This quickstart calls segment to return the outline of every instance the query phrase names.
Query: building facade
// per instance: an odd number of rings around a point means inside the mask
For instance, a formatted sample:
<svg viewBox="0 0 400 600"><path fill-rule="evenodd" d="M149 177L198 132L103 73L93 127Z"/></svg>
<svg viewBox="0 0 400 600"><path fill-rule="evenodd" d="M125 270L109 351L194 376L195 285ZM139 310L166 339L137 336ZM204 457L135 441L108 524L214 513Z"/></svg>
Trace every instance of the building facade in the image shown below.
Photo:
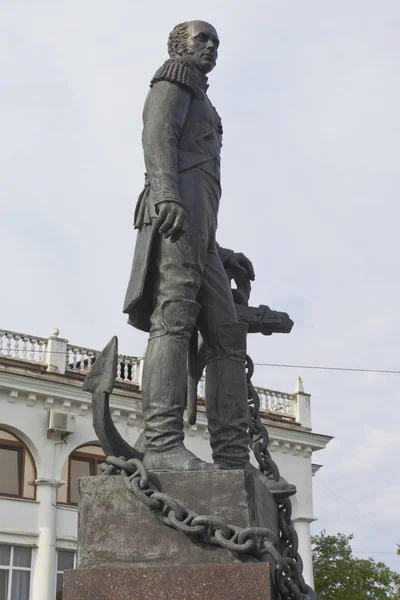
<svg viewBox="0 0 400 600"><path fill-rule="evenodd" d="M52 600L60 598L63 569L74 568L76 559L78 480L81 476L98 474L104 457L92 426L91 396L82 390L82 382L98 351L73 345L60 337L56 328L48 339L4 330L0 330L0 600ZM298 492L292 500L294 523L299 536L299 550L303 558L305 580L312 585L310 523L314 520L312 496L312 476L320 466L313 463L313 452L323 449L331 438L311 431L310 399L299 379L296 392L291 394L256 387L260 395L263 422L267 425L270 437L270 450L284 477L296 485ZM143 427L140 392L143 359L119 355L116 383L110 401L112 418L122 436L133 446ZM205 461L211 459L201 382L199 389L199 407L197 424L193 426L186 425L186 446Z"/></svg>

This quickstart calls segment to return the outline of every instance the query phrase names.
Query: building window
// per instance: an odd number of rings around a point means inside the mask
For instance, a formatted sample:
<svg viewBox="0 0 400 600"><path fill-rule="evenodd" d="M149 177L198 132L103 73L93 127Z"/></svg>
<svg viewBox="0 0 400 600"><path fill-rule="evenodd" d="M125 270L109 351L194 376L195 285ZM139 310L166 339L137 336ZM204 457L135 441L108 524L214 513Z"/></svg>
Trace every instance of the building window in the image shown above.
<svg viewBox="0 0 400 600"><path fill-rule="evenodd" d="M63 573L67 569L74 569L76 565L76 554L74 551L66 550L58 550L57 555L57 573L56 596L56 600L62 600Z"/></svg>
<svg viewBox="0 0 400 600"><path fill-rule="evenodd" d="M36 467L32 456L26 445L16 436L7 431L0 429L0 496L29 499L34 500L36 497L36 487L34 484L36 477Z"/></svg>
<svg viewBox="0 0 400 600"><path fill-rule="evenodd" d="M71 453L62 471L61 479L68 484L59 488L57 494L57 503L66 504L76 506L78 502L78 481L80 477L98 475L102 474L100 466L106 460L100 445L89 444L78 448Z"/></svg>
<svg viewBox="0 0 400 600"><path fill-rule="evenodd" d="M12 546L0 544L0 600L29 600L30 596L30 583L32 551L30 547Z"/></svg>

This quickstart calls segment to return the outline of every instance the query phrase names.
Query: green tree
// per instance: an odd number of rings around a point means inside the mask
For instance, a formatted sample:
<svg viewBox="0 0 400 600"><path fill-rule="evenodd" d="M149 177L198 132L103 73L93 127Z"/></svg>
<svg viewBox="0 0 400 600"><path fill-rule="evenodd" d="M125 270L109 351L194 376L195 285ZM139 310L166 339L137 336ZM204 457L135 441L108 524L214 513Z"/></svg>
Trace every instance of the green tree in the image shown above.
<svg viewBox="0 0 400 600"><path fill-rule="evenodd" d="M339 534L335 535L327 535L323 530L320 535L313 536L313 559L315 582L315 589L318 600L395 600L400 599L399 576L391 571L386 565L381 562L376 563L372 558L360 559L353 556L350 542L354 535Z"/></svg>
<svg viewBox="0 0 400 600"><path fill-rule="evenodd" d="M396 600L400 600L400 575L396 573L393 573L393 579L395 587L395 591L394 598ZM400 554L399 551L398 554Z"/></svg>

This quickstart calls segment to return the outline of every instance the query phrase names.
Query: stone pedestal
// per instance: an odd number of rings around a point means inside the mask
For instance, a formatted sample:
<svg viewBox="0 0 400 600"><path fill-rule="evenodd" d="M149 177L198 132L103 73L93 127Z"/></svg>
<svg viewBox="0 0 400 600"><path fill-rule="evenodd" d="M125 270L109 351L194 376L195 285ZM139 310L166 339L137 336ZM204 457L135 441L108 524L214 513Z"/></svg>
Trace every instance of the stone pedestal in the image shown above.
<svg viewBox="0 0 400 600"><path fill-rule="evenodd" d="M206 543L195 537L188 536L163 524L153 512L124 487L121 476L101 476L80 478L80 495L78 519L78 568L106 567L191 565L203 563L255 562L252 558ZM189 508L202 515L213 515L224 518L228 523L242 527L257 526L268 527L278 535L278 520L276 503L264 486L253 474L240 470L233 471L152 473L151 478L159 490L175 498Z"/></svg>
<svg viewBox="0 0 400 600"><path fill-rule="evenodd" d="M88 477L80 479L80 495L78 519L78 570L65 572L63 600L242 600L247 597L256 600L275 600L268 561L270 557L264 556L262 562L258 558L240 554L206 543L196 536L188 536L163 524L152 511L125 488L120 475L112 476ZM276 503L259 479L245 470L206 472L153 472L150 477L159 490L178 500L185 506L202 515L215 515L238 527L268 527L278 536L278 520Z"/></svg>
<svg viewBox="0 0 400 600"><path fill-rule="evenodd" d="M82 569L65 571L63 600L242 600L246 599L257 600L276 600L277 597L271 587L269 563L247 564L237 564L180 566L176 567L144 567L100 569Z"/></svg>

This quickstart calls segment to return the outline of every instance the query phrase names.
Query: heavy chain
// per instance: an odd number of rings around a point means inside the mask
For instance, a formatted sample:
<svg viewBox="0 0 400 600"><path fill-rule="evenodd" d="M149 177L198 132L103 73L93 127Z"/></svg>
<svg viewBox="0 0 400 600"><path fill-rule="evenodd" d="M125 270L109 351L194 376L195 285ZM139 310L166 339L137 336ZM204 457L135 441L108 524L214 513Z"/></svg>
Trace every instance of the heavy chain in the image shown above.
<svg viewBox="0 0 400 600"><path fill-rule="evenodd" d="M282 569L286 568L286 562L278 552L279 539L270 529L262 527L253 527L243 528L227 523L223 518L212 515L201 515L186 507L178 500L158 490L156 486L150 481L148 471L142 462L137 459L126 460L122 457L108 457L102 468L104 475L122 474L125 487L154 512L163 523L181 532L199 537L206 543L213 544L237 553L251 555L256 558L267 554L271 556L274 562L280 565Z"/></svg>
<svg viewBox="0 0 400 600"><path fill-rule="evenodd" d="M282 600L317 600L314 590L306 584L302 573L304 564L298 551L298 536L291 519L292 511L291 499L287 498L281 501L277 501L278 511L278 520L280 535L279 548L282 559L277 566L275 573L275 581ZM266 477L279 481L280 477L279 470L272 458L268 449L269 441L268 432L259 415L260 405L260 398L251 381L254 371L254 363L247 354L246 359L246 371L248 394L248 424L250 444L261 471Z"/></svg>
<svg viewBox="0 0 400 600"><path fill-rule="evenodd" d="M248 395L248 426L250 447L253 451L261 472L268 478L279 481L280 477L279 469L276 464L272 459L271 455L268 449L269 443L269 435L267 429L263 424L259 415L260 405L260 398L251 381L254 371L254 363L250 357L246 354L246 372Z"/></svg>

